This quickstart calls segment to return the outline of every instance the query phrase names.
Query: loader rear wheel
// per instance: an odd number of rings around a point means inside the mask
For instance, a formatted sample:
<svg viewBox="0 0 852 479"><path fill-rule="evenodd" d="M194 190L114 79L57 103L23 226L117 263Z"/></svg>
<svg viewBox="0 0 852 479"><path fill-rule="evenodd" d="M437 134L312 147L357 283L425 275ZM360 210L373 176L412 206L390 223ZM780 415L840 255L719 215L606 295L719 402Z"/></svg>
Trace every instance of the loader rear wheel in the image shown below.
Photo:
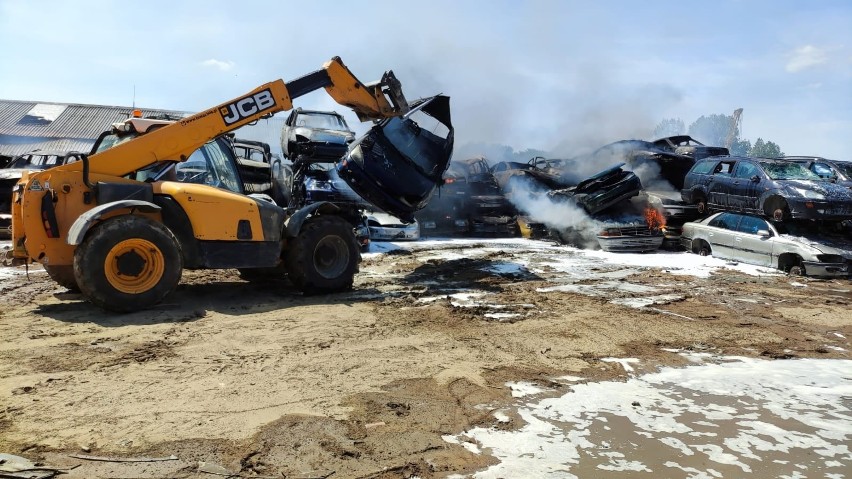
<svg viewBox="0 0 852 479"><path fill-rule="evenodd" d="M358 245L351 224L339 216L316 216L305 221L299 234L290 244L286 252L286 264L290 281L305 294L316 294L343 291L352 288L354 276L358 271L360 256Z"/></svg>
<svg viewBox="0 0 852 479"><path fill-rule="evenodd" d="M56 265L54 266L44 265L44 268L50 278L59 285L71 291L78 292L79 290L74 274L73 265Z"/></svg>
<svg viewBox="0 0 852 479"><path fill-rule="evenodd" d="M171 231L162 224L144 217L127 215L108 219L92 228L84 240L76 249L74 259L74 275L81 291L92 302L105 309L118 312L128 312L148 307L159 302L176 288L182 273L182 258L177 241Z"/></svg>

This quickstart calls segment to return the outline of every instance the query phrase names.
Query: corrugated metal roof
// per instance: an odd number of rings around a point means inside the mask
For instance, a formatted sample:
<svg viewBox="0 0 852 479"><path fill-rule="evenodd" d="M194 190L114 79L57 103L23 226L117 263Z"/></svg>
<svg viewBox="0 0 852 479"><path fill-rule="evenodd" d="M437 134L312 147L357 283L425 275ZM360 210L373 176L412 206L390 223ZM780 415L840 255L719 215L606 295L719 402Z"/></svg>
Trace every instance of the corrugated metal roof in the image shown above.
<svg viewBox="0 0 852 479"><path fill-rule="evenodd" d="M0 135L22 137L96 139L99 134L108 128L110 124L122 121L129 117L133 107L54 103L30 101L0 100ZM54 121L37 121L26 114L38 104L45 105L63 105L67 107ZM187 112L168 110L140 108L144 116L152 116L166 114L177 116L185 116Z"/></svg>
<svg viewBox="0 0 852 479"><path fill-rule="evenodd" d="M87 153L91 150L95 140L64 139L48 140L41 138L34 138L30 141L22 143L4 144L4 138L0 135L0 155L11 157L29 152L38 149L45 151L59 151L63 152L72 151L77 151Z"/></svg>

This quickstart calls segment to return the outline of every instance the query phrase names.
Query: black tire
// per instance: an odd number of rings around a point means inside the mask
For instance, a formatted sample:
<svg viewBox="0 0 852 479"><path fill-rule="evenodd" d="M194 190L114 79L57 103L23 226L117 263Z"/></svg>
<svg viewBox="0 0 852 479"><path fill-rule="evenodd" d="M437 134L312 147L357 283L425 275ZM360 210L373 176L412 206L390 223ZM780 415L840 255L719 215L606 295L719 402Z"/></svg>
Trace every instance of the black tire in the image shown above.
<svg viewBox="0 0 852 479"><path fill-rule="evenodd" d="M696 205L697 211L700 215L704 216L708 215L709 212L706 201L702 198L700 198L697 203Z"/></svg>
<svg viewBox="0 0 852 479"><path fill-rule="evenodd" d="M696 240L693 246L693 252L701 256L711 256L711 250L709 244L702 240Z"/></svg>
<svg viewBox="0 0 852 479"><path fill-rule="evenodd" d="M788 272L789 276L804 276L806 275L806 271L804 265L800 264L799 265L795 265L790 268Z"/></svg>
<svg viewBox="0 0 852 479"><path fill-rule="evenodd" d="M298 236L289 243L285 256L288 276L293 284L307 295L343 291L351 289L355 275L358 271L360 260L359 246L355 238L351 224L339 216L331 215L327 216L314 216L305 221Z"/></svg>
<svg viewBox="0 0 852 479"><path fill-rule="evenodd" d="M74 275L82 293L92 302L102 308L117 312L128 312L149 307L161 301L176 288L182 275L183 261L177 240L170 230L162 224L144 217L127 215L108 219L93 227L84 240L76 249L74 259Z"/></svg>
<svg viewBox="0 0 852 479"><path fill-rule="evenodd" d="M44 268L50 278L61 286L73 292L79 292L80 290L75 279L73 265L60 265L54 266L44 265Z"/></svg>
<svg viewBox="0 0 852 479"><path fill-rule="evenodd" d="M701 256L709 256L712 254L711 253L710 249L705 246L702 246L699 250L698 254Z"/></svg>
<svg viewBox="0 0 852 479"><path fill-rule="evenodd" d="M776 197L766 202L764 206L764 212L766 217L778 222L788 221L791 217L789 208L786 202L782 199Z"/></svg>

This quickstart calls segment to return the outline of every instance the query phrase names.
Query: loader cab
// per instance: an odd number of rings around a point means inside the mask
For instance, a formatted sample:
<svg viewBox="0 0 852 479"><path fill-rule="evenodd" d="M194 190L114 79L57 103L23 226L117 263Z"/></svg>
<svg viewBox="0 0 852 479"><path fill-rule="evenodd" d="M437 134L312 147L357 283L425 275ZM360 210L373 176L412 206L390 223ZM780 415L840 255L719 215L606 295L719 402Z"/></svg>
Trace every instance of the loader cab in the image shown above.
<svg viewBox="0 0 852 479"><path fill-rule="evenodd" d="M161 161L147 166L127 175L128 178L146 182L163 181L175 181L189 183L204 184L225 189L236 193L245 194L246 190L237 168L237 163L231 145L225 137L217 137L193 152L185 162ZM172 121L134 118L113 125L111 129L101 134L89 154L95 154L131 140L160 127L170 125Z"/></svg>

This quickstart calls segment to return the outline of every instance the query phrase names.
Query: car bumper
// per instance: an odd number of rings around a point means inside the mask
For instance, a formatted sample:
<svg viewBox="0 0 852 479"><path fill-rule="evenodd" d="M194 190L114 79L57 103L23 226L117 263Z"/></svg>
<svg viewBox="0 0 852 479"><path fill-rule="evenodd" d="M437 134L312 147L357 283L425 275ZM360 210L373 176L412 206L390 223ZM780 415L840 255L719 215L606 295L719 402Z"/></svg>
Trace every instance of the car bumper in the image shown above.
<svg viewBox="0 0 852 479"><path fill-rule="evenodd" d="M427 236L431 235L452 234L463 234L468 233L470 228L467 219L446 219L444 220L418 220L420 224L421 235Z"/></svg>
<svg viewBox="0 0 852 479"><path fill-rule="evenodd" d="M476 234L501 235L516 236L518 233L518 227L516 218L512 217L504 217L486 217L476 218L471 221L470 229L471 233Z"/></svg>
<svg viewBox="0 0 852 479"><path fill-rule="evenodd" d="M849 276L849 266L845 263L829 263L811 262L805 261L803 263L805 270L807 276L826 277L841 277L841 278Z"/></svg>
<svg viewBox="0 0 852 479"><path fill-rule="evenodd" d="M660 235L658 236L598 236L598 241L602 250L610 252L646 252L658 250L663 242L664 237Z"/></svg>
<svg viewBox="0 0 852 479"><path fill-rule="evenodd" d="M323 142L308 142L297 144L297 154L305 157L317 159L329 159L336 160L341 158L348 152L348 145L344 144Z"/></svg>
<svg viewBox="0 0 852 479"><path fill-rule="evenodd" d="M821 201L802 199L788 200L788 205L791 217L799 219L845 219L852 218L852 202Z"/></svg>
<svg viewBox="0 0 852 479"><path fill-rule="evenodd" d="M419 228L406 228L378 227L372 226L369 228L370 234L370 239L373 241L388 241L411 240L416 240L420 238Z"/></svg>

